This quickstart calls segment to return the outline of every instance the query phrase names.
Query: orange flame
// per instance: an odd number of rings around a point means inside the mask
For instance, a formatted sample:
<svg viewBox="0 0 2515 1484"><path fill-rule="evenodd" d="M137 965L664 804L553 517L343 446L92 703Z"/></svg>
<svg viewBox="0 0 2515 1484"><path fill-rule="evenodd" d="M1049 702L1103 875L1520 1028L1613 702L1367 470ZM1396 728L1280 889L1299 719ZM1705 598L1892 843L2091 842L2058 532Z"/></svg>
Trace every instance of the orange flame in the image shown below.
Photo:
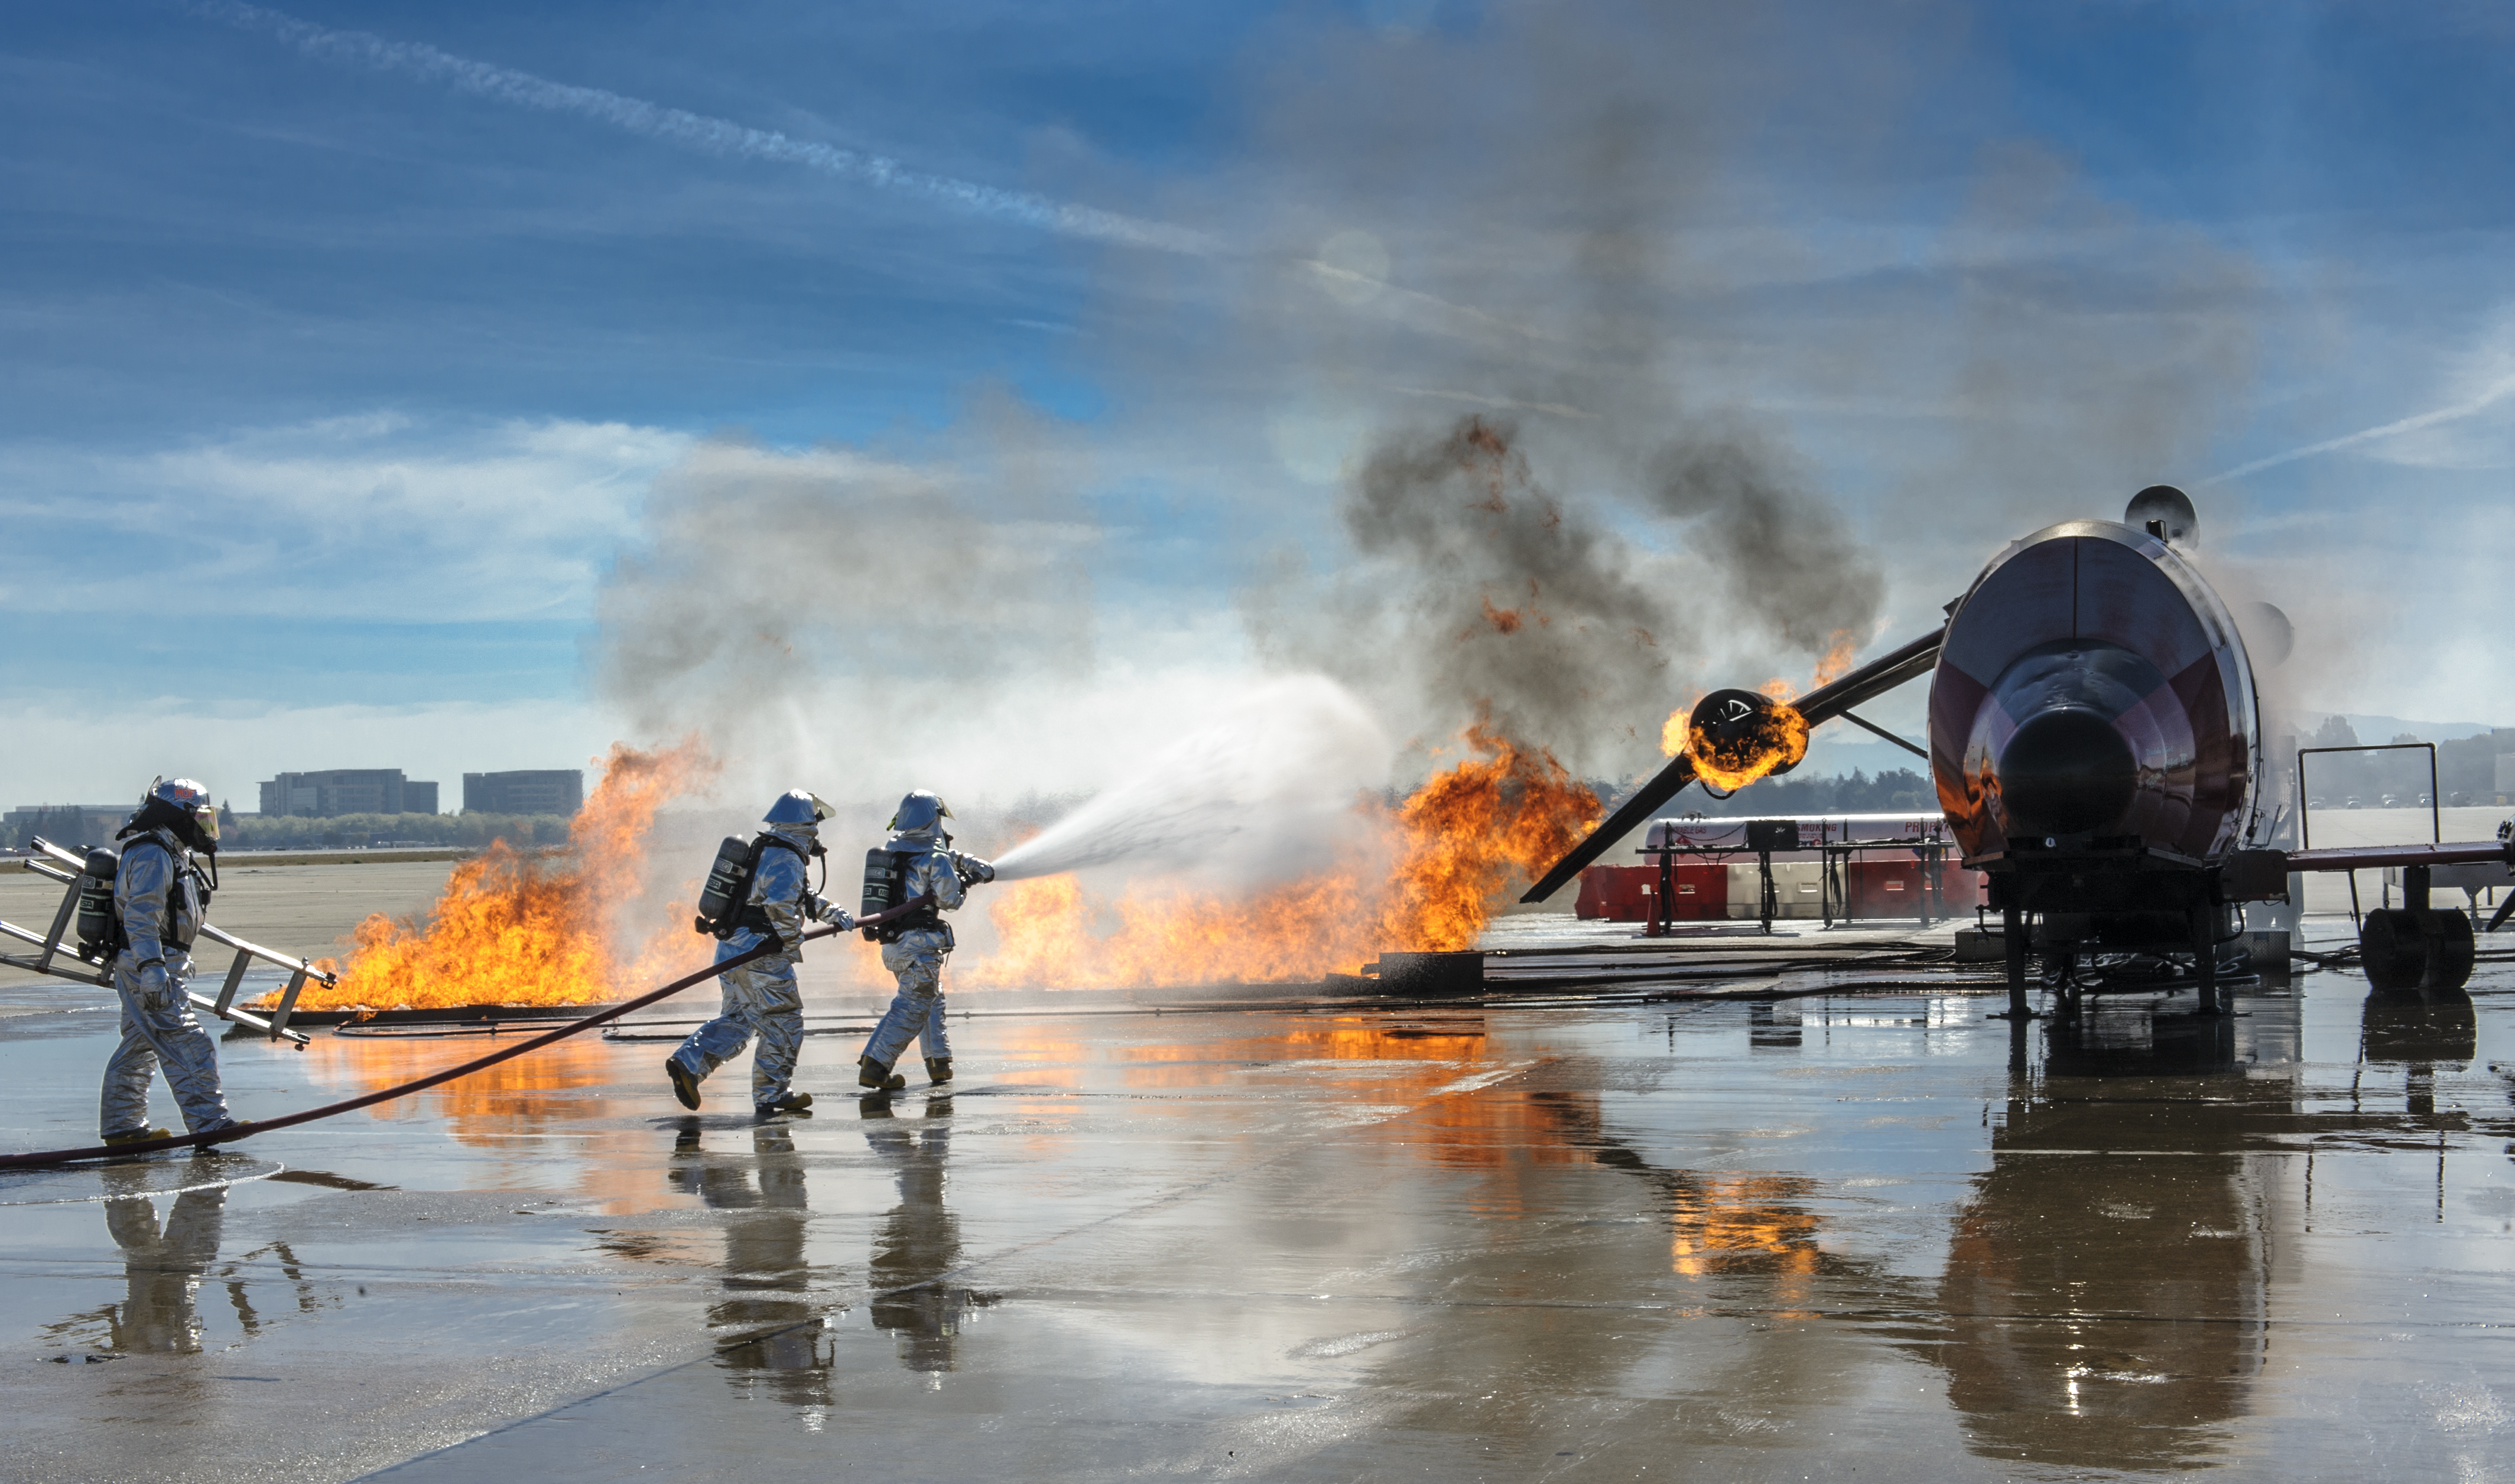
<svg viewBox="0 0 2515 1484"><path fill-rule="evenodd" d="M1751 745L1712 746L1693 725L1693 715L1702 702L1700 693L1670 713L1662 727L1661 745L1663 756L1692 755L1697 775L1714 787L1731 791L1769 774L1776 767L1798 763L1805 755L1810 726L1793 705L1799 692L1786 678L1774 677L1754 688L1776 704L1771 721ZM1855 630L1835 630L1812 674L1812 687L1823 687L1850 672L1860 640Z"/></svg>
<svg viewBox="0 0 2515 1484"><path fill-rule="evenodd" d="M1729 792L1805 758L1811 726L1793 704L1794 691L1788 681L1776 678L1756 688L1774 704L1761 726L1749 737L1722 744L1692 724L1703 700L1699 696L1671 713L1664 723L1661 744L1664 756L1689 755L1693 760L1695 774L1712 787Z"/></svg>
<svg viewBox="0 0 2515 1484"><path fill-rule="evenodd" d="M1708 717L1702 724L1689 723L1687 747L1697 776L1712 787L1731 792L1805 758L1811 728L1802 715L1784 698L1777 697L1750 727L1734 723L1717 736L1710 729Z"/></svg>
<svg viewBox="0 0 2515 1484"><path fill-rule="evenodd" d="M1350 969L1383 950L1457 950L1471 947L1511 882L1541 874L1600 820L1598 801L1546 751L1524 749L1480 721L1464 737L1475 755L1435 775L1395 810L1366 804L1370 839L1322 872L1237 900L1177 889L1132 888L1114 901L1098 898L1071 876L1010 884L988 908L1005 948L966 970L979 984L1067 987L1148 987L1167 984L1314 980L1330 969Z"/></svg>
<svg viewBox="0 0 2515 1484"><path fill-rule="evenodd" d="M649 978L686 972L706 962L708 943L687 930L678 904L661 915L666 923L625 961L613 947L625 908L642 898L645 845L658 806L714 773L716 764L693 737L675 747L645 753L617 743L602 766L602 779L574 821L569 853L550 860L496 841L484 853L456 867L426 922L372 915L353 929L350 963L333 989L309 982L298 1004L305 1009L450 1008L476 1005L577 1005L614 1001Z"/></svg>
<svg viewBox="0 0 2515 1484"><path fill-rule="evenodd" d="M1812 679L1813 685L1820 687L1839 679L1852 669L1860 641L1857 632L1849 628L1835 631L1829 637L1827 649L1817 662Z"/></svg>
<svg viewBox="0 0 2515 1484"><path fill-rule="evenodd" d="M1471 947L1514 875L1534 879L1559 859L1602 819L1595 794L1576 782L1548 751L1526 752L1481 721L1467 728L1466 741L1482 758L1466 760L1428 780L1403 805L1397 821L1403 843L1380 916L1379 946L1401 950L1447 951Z"/></svg>
<svg viewBox="0 0 2515 1484"><path fill-rule="evenodd" d="M1688 737L1688 722L1692 712L1702 699L1703 692L1699 691L1671 712L1664 722L1661 739L1662 756L1673 758L1687 751Z"/></svg>

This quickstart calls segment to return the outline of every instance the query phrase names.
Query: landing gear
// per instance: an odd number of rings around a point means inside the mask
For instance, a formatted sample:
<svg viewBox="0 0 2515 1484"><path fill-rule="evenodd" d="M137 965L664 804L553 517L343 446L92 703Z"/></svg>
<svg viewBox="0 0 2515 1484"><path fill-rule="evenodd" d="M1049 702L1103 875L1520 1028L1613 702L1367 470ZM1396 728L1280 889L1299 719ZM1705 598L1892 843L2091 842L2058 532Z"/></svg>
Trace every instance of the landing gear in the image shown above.
<svg viewBox="0 0 2515 1484"><path fill-rule="evenodd" d="M2206 1017L2224 1014L2217 984L2217 945L2216 934L2220 914L2217 909L2205 905L2196 905L2190 911L2188 917L2199 1001L2198 1012Z"/></svg>
<svg viewBox="0 0 2515 1484"><path fill-rule="evenodd" d="M2028 931L2023 911L2014 905L2002 908L2003 937L2009 1004L2006 1011L1994 1014L1990 1018L2006 1019L2019 1024L2038 1017L2029 1006L2027 986Z"/></svg>
<svg viewBox="0 0 2515 1484"><path fill-rule="evenodd" d="M2468 917L2453 909L2407 908L2368 911L2360 935L2362 962L2372 988L2392 994L2414 990L2430 993L2459 992L2468 981L2475 964L2476 944Z"/></svg>
<svg viewBox="0 0 2515 1484"><path fill-rule="evenodd" d="M2411 866L2403 871L2405 907L2368 911L2361 928L2361 959L2372 988L2380 992L2457 995L2467 983L2476 961L2476 944L2470 919L2458 910L2431 908L2428 901L2430 878L2427 866Z"/></svg>

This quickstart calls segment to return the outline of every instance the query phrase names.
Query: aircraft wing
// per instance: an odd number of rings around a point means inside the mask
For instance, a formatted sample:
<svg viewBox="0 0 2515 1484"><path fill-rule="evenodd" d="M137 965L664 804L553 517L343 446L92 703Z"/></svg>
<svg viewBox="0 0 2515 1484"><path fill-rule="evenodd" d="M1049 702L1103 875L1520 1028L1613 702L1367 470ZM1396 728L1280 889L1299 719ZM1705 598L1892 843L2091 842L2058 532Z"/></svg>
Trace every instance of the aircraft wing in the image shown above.
<svg viewBox="0 0 2515 1484"><path fill-rule="evenodd" d="M1520 901L1531 903L1546 900L1620 839L1647 820L1695 778L1693 759L1681 753L1619 806L1606 820L1570 851L1525 893ZM1911 641L1791 703L1814 726L1927 673L1933 667L1946 632L1945 626Z"/></svg>

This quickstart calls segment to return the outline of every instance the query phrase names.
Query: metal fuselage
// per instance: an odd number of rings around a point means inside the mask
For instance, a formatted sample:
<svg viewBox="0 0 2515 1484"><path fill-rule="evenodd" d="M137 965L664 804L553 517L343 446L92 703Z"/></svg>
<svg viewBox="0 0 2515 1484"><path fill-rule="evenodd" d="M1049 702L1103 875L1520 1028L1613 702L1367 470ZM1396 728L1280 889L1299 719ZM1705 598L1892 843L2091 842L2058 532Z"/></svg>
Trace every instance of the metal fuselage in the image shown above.
<svg viewBox="0 0 2515 1484"><path fill-rule="evenodd" d="M2116 917L2111 936L2142 937L2165 923L2127 920L2221 903L2220 867L2268 832L2258 802L2265 773L2257 690L2242 638L2224 602L2174 546L2115 521L2083 520L2056 524L2013 544L1987 565L1953 615L1933 674L1929 703L1929 754L1940 804L1968 863L1990 873L1995 905Z"/></svg>

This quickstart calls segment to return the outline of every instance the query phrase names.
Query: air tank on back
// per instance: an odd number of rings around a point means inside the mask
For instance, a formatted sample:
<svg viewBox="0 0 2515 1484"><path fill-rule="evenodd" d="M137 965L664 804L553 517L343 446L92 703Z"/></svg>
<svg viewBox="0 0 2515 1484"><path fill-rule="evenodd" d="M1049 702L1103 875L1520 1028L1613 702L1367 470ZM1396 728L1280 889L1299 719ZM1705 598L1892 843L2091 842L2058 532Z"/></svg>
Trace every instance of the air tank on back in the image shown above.
<svg viewBox="0 0 2515 1484"><path fill-rule="evenodd" d="M1931 764L1950 828L1969 858L2032 851L2128 853L2158 866L2212 866L2248 838L2262 767L2258 701L2245 645L2229 609L2185 556L2198 534L2190 501L2171 486L2152 486L2131 501L2125 523L2086 520L2058 523L2011 545L1989 563L1956 610L1933 677L1929 706Z"/></svg>

